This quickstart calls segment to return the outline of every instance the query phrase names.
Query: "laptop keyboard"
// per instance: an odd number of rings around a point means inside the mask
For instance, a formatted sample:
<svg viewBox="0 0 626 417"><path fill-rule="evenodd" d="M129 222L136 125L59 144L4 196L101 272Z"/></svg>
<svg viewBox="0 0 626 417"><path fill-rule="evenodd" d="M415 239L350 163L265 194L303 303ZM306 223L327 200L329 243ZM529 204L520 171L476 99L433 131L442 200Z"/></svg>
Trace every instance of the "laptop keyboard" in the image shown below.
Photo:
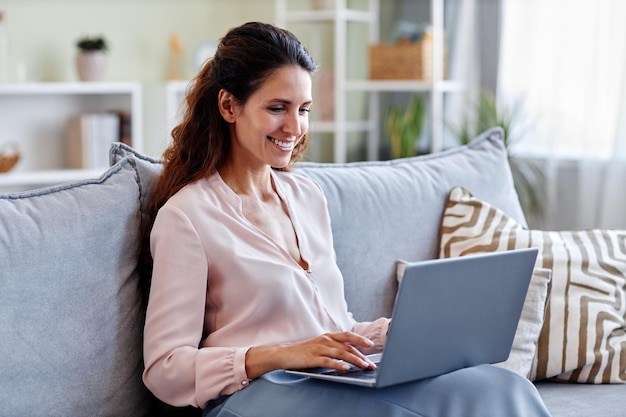
<svg viewBox="0 0 626 417"><path fill-rule="evenodd" d="M365 379L365 380L369 379L376 378L377 374L378 368L372 370L368 369L364 369L356 367L352 367L346 371L329 370L323 372L324 375L337 376L341 376L359 379Z"/></svg>

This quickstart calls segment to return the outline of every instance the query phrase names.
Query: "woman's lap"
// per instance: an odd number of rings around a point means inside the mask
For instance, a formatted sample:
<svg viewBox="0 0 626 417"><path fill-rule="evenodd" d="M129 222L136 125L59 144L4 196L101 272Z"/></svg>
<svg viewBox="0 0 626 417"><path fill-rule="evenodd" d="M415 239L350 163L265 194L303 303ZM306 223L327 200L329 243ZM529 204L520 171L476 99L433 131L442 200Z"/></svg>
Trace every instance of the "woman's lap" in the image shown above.
<svg viewBox="0 0 626 417"><path fill-rule="evenodd" d="M310 417L356 416L360 417L373 416L406 417L410 416L431 417L478 416L482 417L549 416L534 386L526 379L512 372L488 365L461 370L437 377L382 389L367 388L321 381L289 375L279 371L268 374L252 383L245 389L236 393L210 412L205 410L204 417L241 417L270 416L274 417L289 416Z"/></svg>

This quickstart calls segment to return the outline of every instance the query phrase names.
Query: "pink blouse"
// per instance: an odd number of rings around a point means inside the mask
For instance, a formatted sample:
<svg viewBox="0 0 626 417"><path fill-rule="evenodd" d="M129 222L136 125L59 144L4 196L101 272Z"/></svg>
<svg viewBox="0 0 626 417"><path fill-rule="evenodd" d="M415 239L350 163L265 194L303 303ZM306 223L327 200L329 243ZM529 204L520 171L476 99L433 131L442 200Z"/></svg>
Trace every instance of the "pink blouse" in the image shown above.
<svg viewBox="0 0 626 417"><path fill-rule="evenodd" d="M351 330L371 339L375 344L371 351L382 351L389 320L382 318L372 322L357 323L348 311L344 296L342 275L337 267L326 200L320 187L310 179L291 173L271 172L278 194L285 203L296 233L302 257L311 267L307 272L282 248L244 217L240 199L223 181L218 173L186 186L169 200L158 212L151 235L151 249L154 260L154 266L144 334L144 383L160 400L175 406L189 405L204 408L209 400L233 393L247 386L248 380L245 369L245 355L250 346L299 341L326 333Z"/></svg>

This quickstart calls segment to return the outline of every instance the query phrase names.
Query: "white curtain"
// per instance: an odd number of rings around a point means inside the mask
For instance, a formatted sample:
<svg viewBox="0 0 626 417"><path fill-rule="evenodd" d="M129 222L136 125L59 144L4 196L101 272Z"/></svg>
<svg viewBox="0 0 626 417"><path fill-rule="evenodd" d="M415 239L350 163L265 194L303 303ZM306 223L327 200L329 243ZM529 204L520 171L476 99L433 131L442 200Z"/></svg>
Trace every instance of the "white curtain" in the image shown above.
<svg viewBox="0 0 626 417"><path fill-rule="evenodd" d="M468 109L474 104L480 90L480 73L481 69L478 27L480 16L477 11L478 5L476 0L450 0L445 3L444 13L446 21L444 26L448 29L446 35L446 42L448 49L448 77L452 80L461 81L464 86L464 94L452 93L445 96L444 119L451 130L446 132L444 139L444 148L450 148L460 145L454 132L468 115Z"/></svg>
<svg viewBox="0 0 626 417"><path fill-rule="evenodd" d="M545 159L546 185L546 214L543 219L543 227L556 229L601 227L626 228L626 68L626 0L503 0L503 12L498 97L501 103L518 103L523 110L525 136L517 145L516 152Z"/></svg>

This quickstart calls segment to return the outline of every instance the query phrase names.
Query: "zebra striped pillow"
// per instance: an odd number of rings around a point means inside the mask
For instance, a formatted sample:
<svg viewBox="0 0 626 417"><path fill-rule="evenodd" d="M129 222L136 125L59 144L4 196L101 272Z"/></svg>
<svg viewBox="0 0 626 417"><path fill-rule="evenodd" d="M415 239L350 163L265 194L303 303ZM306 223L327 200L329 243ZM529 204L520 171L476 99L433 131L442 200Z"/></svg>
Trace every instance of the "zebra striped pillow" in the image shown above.
<svg viewBox="0 0 626 417"><path fill-rule="evenodd" d="M441 257L460 256L473 253L531 247L540 248L536 266L552 270L552 287L543 327L539 337L537 353L530 379L537 380L549 378L567 382L594 383L626 383L626 231L601 229L574 231L550 231L528 230L499 210L475 198L463 188L455 187L450 193L444 209L440 234L440 253Z"/></svg>

